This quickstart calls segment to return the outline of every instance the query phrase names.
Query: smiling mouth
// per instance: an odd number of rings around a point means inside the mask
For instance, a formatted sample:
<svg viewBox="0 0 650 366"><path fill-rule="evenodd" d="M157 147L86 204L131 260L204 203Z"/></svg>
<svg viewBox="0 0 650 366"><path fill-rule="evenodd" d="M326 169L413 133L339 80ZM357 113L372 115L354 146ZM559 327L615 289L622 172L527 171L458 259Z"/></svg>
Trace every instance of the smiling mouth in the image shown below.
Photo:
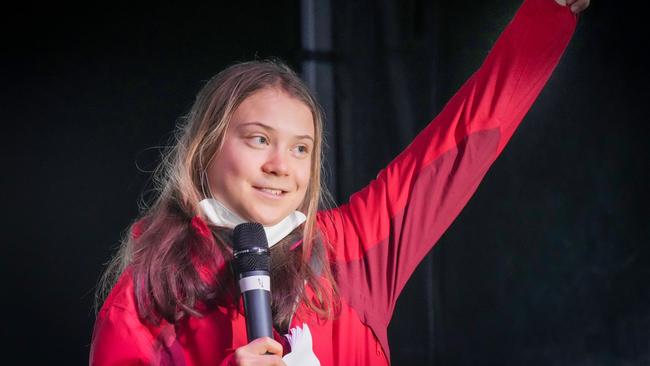
<svg viewBox="0 0 650 366"><path fill-rule="evenodd" d="M270 188L260 187L255 187L254 185L254 188L260 191L270 194L274 196L281 196L287 192L283 190Z"/></svg>

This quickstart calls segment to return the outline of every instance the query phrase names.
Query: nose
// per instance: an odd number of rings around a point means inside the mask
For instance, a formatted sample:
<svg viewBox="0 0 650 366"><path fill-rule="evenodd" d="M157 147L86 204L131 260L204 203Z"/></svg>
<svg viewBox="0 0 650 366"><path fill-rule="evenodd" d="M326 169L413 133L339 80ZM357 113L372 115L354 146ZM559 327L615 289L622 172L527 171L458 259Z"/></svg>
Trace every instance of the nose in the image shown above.
<svg viewBox="0 0 650 366"><path fill-rule="evenodd" d="M277 176L285 176L289 174L288 152L283 151L283 149L275 148L270 151L265 162L262 167L262 169L265 173Z"/></svg>

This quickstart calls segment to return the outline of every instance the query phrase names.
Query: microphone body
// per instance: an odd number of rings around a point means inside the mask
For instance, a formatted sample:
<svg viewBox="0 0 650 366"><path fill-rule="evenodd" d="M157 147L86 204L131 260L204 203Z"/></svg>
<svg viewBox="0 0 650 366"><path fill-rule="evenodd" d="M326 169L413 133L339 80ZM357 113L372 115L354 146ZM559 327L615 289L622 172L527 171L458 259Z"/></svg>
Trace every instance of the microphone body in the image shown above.
<svg viewBox="0 0 650 366"><path fill-rule="evenodd" d="M265 271L252 271L244 273L239 281L240 290L242 294L246 319L246 326L248 341L267 336L273 339L272 328L272 316L270 304L270 286L267 287L266 282L270 285L270 279L269 272ZM242 282L253 282L255 287L250 289L250 283L243 284ZM243 290L246 286L248 290Z"/></svg>
<svg viewBox="0 0 650 366"><path fill-rule="evenodd" d="M263 226L256 223L245 223L236 226L233 233L234 270L243 299L248 343L257 338L266 337L273 338L273 329L270 292L271 288L270 279L270 254Z"/></svg>

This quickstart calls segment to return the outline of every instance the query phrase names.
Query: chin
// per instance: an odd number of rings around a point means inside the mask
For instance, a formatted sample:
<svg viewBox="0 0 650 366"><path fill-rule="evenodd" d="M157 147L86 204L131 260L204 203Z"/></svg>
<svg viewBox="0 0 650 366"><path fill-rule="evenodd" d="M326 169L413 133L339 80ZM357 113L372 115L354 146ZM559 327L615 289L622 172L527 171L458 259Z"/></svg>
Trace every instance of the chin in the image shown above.
<svg viewBox="0 0 650 366"><path fill-rule="evenodd" d="M264 226L272 226L277 224L285 218L283 217L281 218L267 220L263 220L257 221Z"/></svg>
<svg viewBox="0 0 650 366"><path fill-rule="evenodd" d="M278 223L284 219L284 218L289 215L280 216L272 215L274 216L257 214L251 214L250 217L251 222L255 222L260 224L264 226L272 226Z"/></svg>

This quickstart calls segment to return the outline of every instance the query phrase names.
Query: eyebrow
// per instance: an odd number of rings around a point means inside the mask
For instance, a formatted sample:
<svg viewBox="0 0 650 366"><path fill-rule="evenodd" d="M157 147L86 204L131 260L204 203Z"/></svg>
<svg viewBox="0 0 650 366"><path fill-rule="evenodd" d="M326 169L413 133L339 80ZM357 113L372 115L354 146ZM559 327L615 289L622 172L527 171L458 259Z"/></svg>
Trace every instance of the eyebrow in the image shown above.
<svg viewBox="0 0 650 366"><path fill-rule="evenodd" d="M270 126L260 122L254 121L256 122L249 122L240 124L237 128L242 128L252 126L257 126L270 131L276 131L276 129ZM314 139L312 136L308 135L295 135L296 138L301 139L308 139L312 141L313 143Z"/></svg>

